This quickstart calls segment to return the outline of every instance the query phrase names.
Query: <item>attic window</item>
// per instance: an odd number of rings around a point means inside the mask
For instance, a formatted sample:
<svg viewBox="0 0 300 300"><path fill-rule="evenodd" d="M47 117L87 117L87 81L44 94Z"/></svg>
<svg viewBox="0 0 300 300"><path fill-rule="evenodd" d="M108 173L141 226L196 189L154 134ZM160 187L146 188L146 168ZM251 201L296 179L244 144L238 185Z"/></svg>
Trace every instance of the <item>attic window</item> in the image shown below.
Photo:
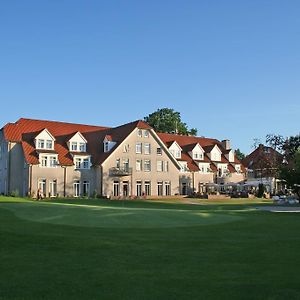
<svg viewBox="0 0 300 300"><path fill-rule="evenodd" d="M142 137L142 130L140 129L138 129L137 134L138 137Z"/></svg>

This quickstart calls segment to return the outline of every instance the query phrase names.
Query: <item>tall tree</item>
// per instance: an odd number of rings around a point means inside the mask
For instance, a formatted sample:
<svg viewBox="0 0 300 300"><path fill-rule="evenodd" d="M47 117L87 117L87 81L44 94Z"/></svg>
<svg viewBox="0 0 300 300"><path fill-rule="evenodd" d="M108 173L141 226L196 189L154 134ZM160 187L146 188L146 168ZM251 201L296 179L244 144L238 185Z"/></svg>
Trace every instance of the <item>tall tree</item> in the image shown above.
<svg viewBox="0 0 300 300"><path fill-rule="evenodd" d="M243 160L245 158L245 154L241 152L239 148L235 150L235 154L236 156L239 160Z"/></svg>
<svg viewBox="0 0 300 300"><path fill-rule="evenodd" d="M195 128L188 129L188 127L186 123L182 122L181 117L179 112L174 111L174 109L166 108L162 108L150 114L144 118L145 122L147 123L157 131L159 132L172 133L176 133L184 135L191 135L196 136L197 134L197 129Z"/></svg>

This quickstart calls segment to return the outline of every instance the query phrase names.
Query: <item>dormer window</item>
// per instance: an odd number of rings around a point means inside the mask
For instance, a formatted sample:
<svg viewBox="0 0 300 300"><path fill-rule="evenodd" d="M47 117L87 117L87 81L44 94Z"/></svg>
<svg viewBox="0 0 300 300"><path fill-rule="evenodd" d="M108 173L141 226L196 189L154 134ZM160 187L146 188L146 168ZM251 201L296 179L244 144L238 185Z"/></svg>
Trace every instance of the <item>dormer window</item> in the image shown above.
<svg viewBox="0 0 300 300"><path fill-rule="evenodd" d="M103 151L105 152L109 152L116 144L117 143L112 140L112 136L110 135L106 135L103 141Z"/></svg>
<svg viewBox="0 0 300 300"><path fill-rule="evenodd" d="M38 139L38 141L37 148L40 149L44 149L45 147L45 140L41 139Z"/></svg>
<svg viewBox="0 0 300 300"><path fill-rule="evenodd" d="M68 142L69 148L71 152L86 152L87 146L87 141L84 137L80 132L76 132Z"/></svg>
<svg viewBox="0 0 300 300"><path fill-rule="evenodd" d="M85 152L86 150L86 144L82 142L80 143L79 144L79 151L81 152Z"/></svg>
<svg viewBox="0 0 300 300"><path fill-rule="evenodd" d="M46 140L46 149L53 149L53 141L51 140Z"/></svg>
<svg viewBox="0 0 300 300"><path fill-rule="evenodd" d="M77 142L72 142L71 145L71 151L77 151Z"/></svg>
<svg viewBox="0 0 300 300"><path fill-rule="evenodd" d="M107 142L104 142L104 152L108 152L109 150L109 141L105 141Z"/></svg>
<svg viewBox="0 0 300 300"><path fill-rule="evenodd" d="M36 149L41 149L54 150L54 143L55 139L47 129L43 129L35 138L35 145Z"/></svg>
<svg viewBox="0 0 300 300"><path fill-rule="evenodd" d="M176 141L174 141L169 148L170 153L176 158L180 159L181 157L181 153L182 149L178 144Z"/></svg>
<svg viewBox="0 0 300 300"><path fill-rule="evenodd" d="M200 152L194 152L193 155L194 160L195 159L202 160L203 158L203 154Z"/></svg>

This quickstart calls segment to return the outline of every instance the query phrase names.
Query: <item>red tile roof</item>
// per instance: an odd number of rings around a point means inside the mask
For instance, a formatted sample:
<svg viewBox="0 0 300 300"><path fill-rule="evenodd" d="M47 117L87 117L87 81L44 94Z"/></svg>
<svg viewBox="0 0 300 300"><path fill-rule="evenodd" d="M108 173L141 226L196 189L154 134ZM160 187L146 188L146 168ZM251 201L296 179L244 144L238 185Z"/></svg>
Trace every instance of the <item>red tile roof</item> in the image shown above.
<svg viewBox="0 0 300 300"><path fill-rule="evenodd" d="M229 151L223 148L222 144L219 140L210 138L199 137L182 135L171 134L165 133L158 133L158 135L168 148L175 140L182 149L182 156L181 160L184 160L188 162L188 166L191 171L199 171L197 162L200 162L200 160L193 160L188 153L188 152L193 150L197 143L205 150L205 154L203 162L207 162L211 163L211 168L213 171L217 171L217 168L207 155L214 147L216 144L222 152L220 163L225 163L229 164L229 162L225 156ZM235 156L235 162L233 163L241 164L241 163ZM242 170L246 170L243 168L242 166Z"/></svg>
<svg viewBox="0 0 300 300"><path fill-rule="evenodd" d="M78 132L82 134L87 141L87 151L92 157L92 164L100 164L110 155L111 151L107 153L103 153L103 141L105 136L107 135L111 136L112 141L116 142L115 149L135 128L148 129L152 128L147 124L140 120L133 122L114 128L68 123L52 121L27 119L21 118L15 123L9 123L3 127L3 131L5 139L11 141L21 143L26 161L31 164L38 164L38 154L35 148L34 139L40 132L46 128L55 138L55 152L58 153L58 158L61 165L73 165L73 160L67 145L67 143L72 136Z"/></svg>

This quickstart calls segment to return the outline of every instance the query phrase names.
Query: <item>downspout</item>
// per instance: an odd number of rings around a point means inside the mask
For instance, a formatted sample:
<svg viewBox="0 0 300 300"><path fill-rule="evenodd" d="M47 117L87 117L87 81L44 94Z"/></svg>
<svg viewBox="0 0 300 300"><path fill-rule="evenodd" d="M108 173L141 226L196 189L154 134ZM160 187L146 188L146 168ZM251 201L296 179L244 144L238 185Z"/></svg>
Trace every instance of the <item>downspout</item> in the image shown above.
<svg viewBox="0 0 300 300"><path fill-rule="evenodd" d="M66 196L66 183L67 171L67 167L65 166L61 167L64 169L64 183L63 194L65 198Z"/></svg>
<svg viewBox="0 0 300 300"><path fill-rule="evenodd" d="M10 182L11 182L10 178L11 174L11 147L12 149L11 145L11 142L8 142L8 161L7 168L8 166L7 173L7 194L9 195L11 191L10 186Z"/></svg>
<svg viewBox="0 0 300 300"><path fill-rule="evenodd" d="M33 165L29 164L29 197L33 196L32 195L32 166Z"/></svg>

